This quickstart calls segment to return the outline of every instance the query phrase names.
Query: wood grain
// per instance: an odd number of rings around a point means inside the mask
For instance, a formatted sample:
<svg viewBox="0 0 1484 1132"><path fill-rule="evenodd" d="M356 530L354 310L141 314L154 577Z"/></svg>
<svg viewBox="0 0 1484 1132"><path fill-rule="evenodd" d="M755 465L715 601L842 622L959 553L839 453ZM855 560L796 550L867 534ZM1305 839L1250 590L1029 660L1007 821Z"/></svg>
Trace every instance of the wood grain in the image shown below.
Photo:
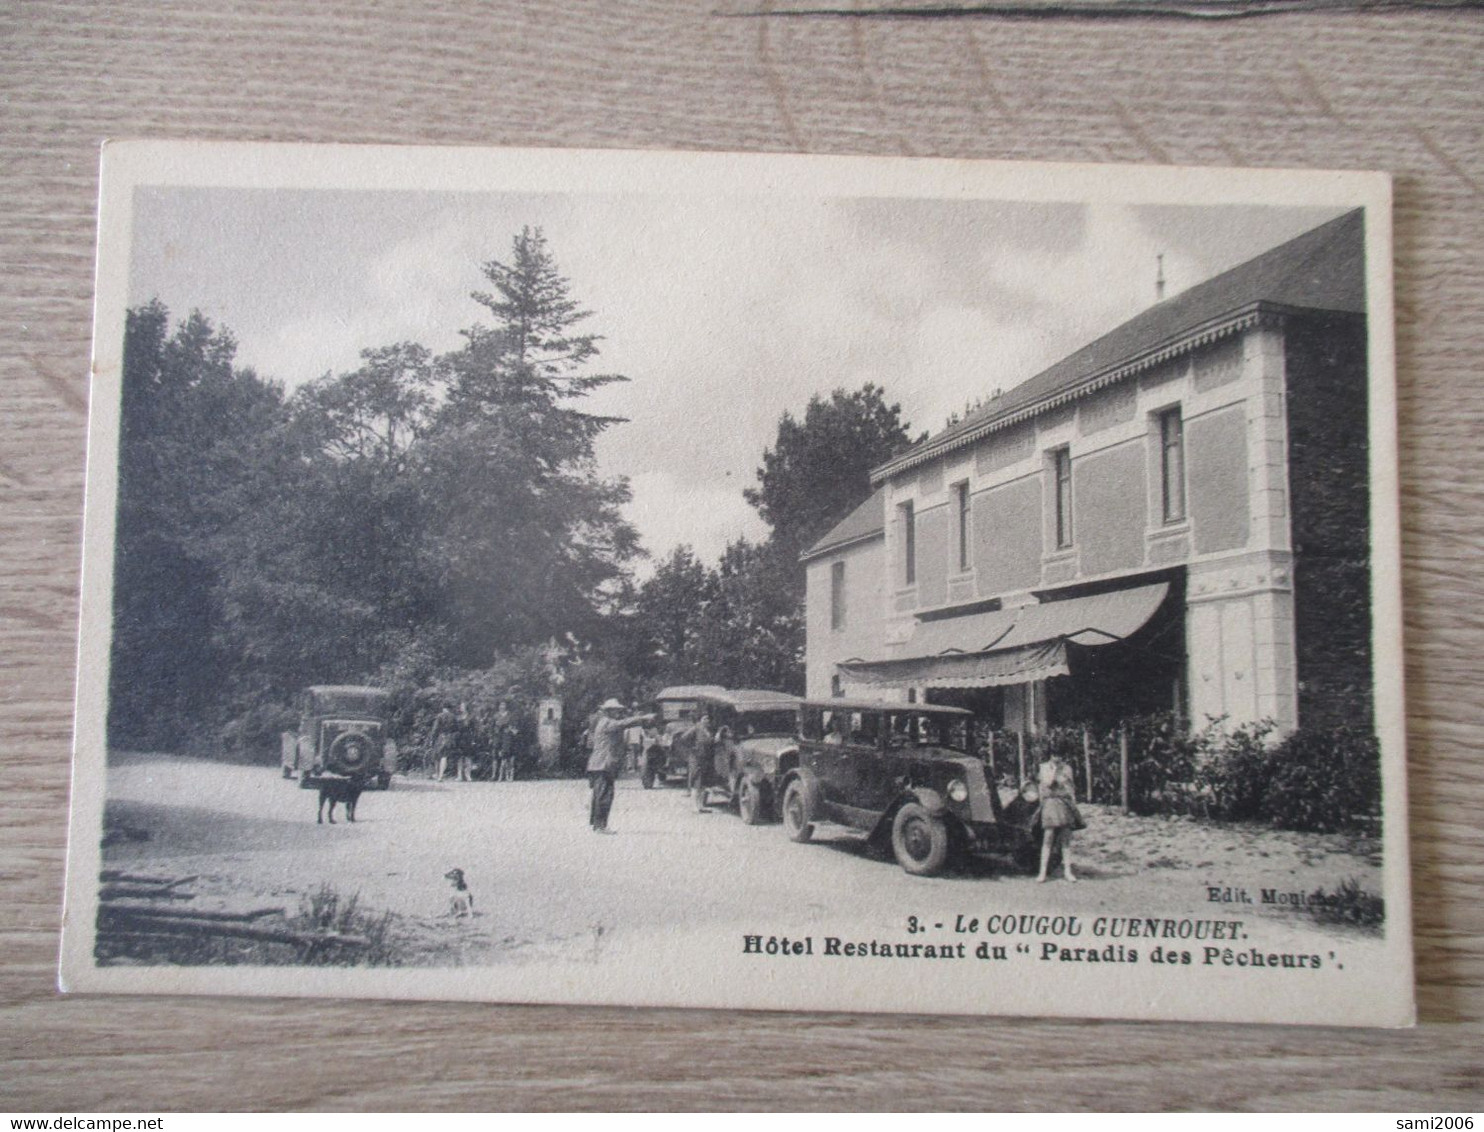
<svg viewBox="0 0 1484 1132"><path fill-rule="evenodd" d="M1468 13L1305 14L1212 24L1072 20L753 18L681 2L298 3L7 3L0 7L0 405L0 786L6 799L0 842L0 1108L43 1110L242 1108L1369 1108L1444 1111L1479 1107L1484 1077L1483 759L1477 753L1484 630L1476 565L1481 553L1484 312L1484 14ZM1401 1033L1247 1027L432 1005L58 997L54 974L65 837L98 145L104 137L138 137L645 147L1387 169L1397 176L1396 240L1409 720L1420 1028Z"/></svg>

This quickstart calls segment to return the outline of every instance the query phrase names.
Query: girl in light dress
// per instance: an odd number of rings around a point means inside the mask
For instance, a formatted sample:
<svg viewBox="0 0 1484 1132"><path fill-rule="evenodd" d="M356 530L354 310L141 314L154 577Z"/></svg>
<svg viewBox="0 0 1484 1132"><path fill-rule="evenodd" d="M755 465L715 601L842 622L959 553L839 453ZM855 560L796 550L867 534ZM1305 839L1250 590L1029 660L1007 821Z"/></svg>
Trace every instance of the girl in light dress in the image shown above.
<svg viewBox="0 0 1484 1132"><path fill-rule="evenodd" d="M1038 768L1038 782L1043 832L1038 883L1046 883L1048 870L1055 848L1060 847L1065 880L1075 883L1071 847L1072 833L1085 827L1085 823L1075 803L1075 781L1071 765L1048 751Z"/></svg>

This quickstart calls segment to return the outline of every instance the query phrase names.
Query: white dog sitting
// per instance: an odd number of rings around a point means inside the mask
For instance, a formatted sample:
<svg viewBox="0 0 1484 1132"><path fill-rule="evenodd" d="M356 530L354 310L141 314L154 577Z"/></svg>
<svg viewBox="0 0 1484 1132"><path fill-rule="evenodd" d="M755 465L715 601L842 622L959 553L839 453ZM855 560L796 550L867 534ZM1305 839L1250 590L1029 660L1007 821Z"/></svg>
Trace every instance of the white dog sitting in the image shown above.
<svg viewBox="0 0 1484 1132"><path fill-rule="evenodd" d="M457 918L468 918L474 916L474 898L466 883L463 871L458 868L453 868L445 874L445 878L451 882L454 891L450 899L448 915Z"/></svg>

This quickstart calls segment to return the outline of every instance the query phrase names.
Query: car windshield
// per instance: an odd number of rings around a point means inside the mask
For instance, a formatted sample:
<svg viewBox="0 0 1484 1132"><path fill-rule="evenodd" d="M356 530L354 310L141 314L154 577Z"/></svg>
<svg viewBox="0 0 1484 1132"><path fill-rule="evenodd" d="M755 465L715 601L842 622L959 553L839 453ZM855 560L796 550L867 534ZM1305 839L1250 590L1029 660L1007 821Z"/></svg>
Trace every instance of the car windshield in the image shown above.
<svg viewBox="0 0 1484 1132"><path fill-rule="evenodd" d="M662 718L667 722L687 721L695 718L696 701L675 701L661 701L659 705Z"/></svg>
<svg viewBox="0 0 1484 1132"><path fill-rule="evenodd" d="M966 753L970 750L968 717L918 712L893 712L888 715L888 744L892 747L938 747Z"/></svg>
<svg viewBox="0 0 1484 1132"><path fill-rule="evenodd" d="M313 713L319 715L345 714L378 716L386 713L387 693L378 691L322 691L314 694L311 707Z"/></svg>
<svg viewBox="0 0 1484 1132"><path fill-rule="evenodd" d="M796 711L785 709L770 711L756 711L739 713L734 726L737 736L743 738L755 736L778 735L794 735L796 728Z"/></svg>

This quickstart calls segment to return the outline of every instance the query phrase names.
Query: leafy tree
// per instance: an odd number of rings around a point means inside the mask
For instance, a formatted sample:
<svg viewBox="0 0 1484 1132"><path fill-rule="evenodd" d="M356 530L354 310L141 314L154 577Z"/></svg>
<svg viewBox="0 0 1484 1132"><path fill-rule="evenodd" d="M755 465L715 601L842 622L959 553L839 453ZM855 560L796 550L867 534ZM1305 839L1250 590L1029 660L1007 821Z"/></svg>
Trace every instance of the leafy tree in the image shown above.
<svg viewBox="0 0 1484 1132"><path fill-rule="evenodd" d="M742 538L730 544L713 570L698 561L688 546L677 547L640 589L625 622L627 634L616 639L610 655L622 658L657 683L704 682L802 692L805 642L804 573L798 556L870 493L869 471L912 443L898 405L888 405L881 388L869 384L854 393L836 389L828 398L812 397L801 421L786 412L780 420L775 444L765 451L756 486L743 493L773 529L768 539L757 544Z"/></svg>
<svg viewBox="0 0 1484 1132"><path fill-rule="evenodd" d="M640 674L657 684L709 682L717 655L708 646L708 618L716 616L712 608L718 597L718 582L713 572L697 559L690 545L679 545L659 563L653 575L639 588L628 639L634 645L627 658Z"/></svg>
<svg viewBox="0 0 1484 1132"><path fill-rule="evenodd" d="M804 611L790 584L798 563L781 552L776 542L753 543L741 538L727 546L715 572L717 597L705 622L707 630L703 648L718 659L717 681L729 687L767 688L802 693L804 670Z"/></svg>
<svg viewBox="0 0 1484 1132"><path fill-rule="evenodd" d="M127 312L122 383L114 583L114 632L110 676L109 740L116 745L175 744L200 717L203 705L216 703L234 660L221 638L221 574L212 542L234 519L238 489L272 462L287 419L281 388L233 365L237 343L197 311L171 331L169 311L157 301Z"/></svg>
<svg viewBox="0 0 1484 1132"><path fill-rule="evenodd" d="M800 421L786 411L780 419L775 444L764 452L762 466L757 469L758 486L744 490L744 496L769 525L779 553L799 555L871 494L870 471L906 449L913 442L899 405L886 403L884 390L870 382L854 392L836 388L828 397L812 396ZM801 573L795 587L802 594Z"/></svg>
<svg viewBox="0 0 1484 1132"><path fill-rule="evenodd" d="M507 660L549 640L595 637L627 584L626 565L638 552L636 532L621 518L628 485L597 474L595 439L618 419L583 411L583 397L624 377L594 371L600 338L577 327L585 318L538 230L517 235L509 259L484 265L492 290L473 296L495 321L467 329L463 347L439 358L412 341L368 349L353 372L326 375L286 399L281 388L234 366L236 342L197 313L172 330L169 312L157 301L128 314L122 414L115 643L110 726L115 742L167 742L288 697L306 683L365 680L396 657L424 656L445 683L458 683L457 668L500 673Z"/></svg>
<svg viewBox="0 0 1484 1132"><path fill-rule="evenodd" d="M414 342L406 342L362 351L362 367L338 378L328 374L300 390L294 400L294 410L307 434L305 439L339 462L363 461L385 474L403 473L415 444L430 429L438 371L430 351Z"/></svg>
<svg viewBox="0 0 1484 1132"><path fill-rule="evenodd" d="M431 423L436 366L428 350L412 342L363 351L361 368L345 374L324 376L299 390L290 402L293 426L280 437L280 458L270 474L247 478L234 490L234 520L212 542L223 580L222 633L243 661L241 678L254 696L287 695L304 683L354 680L431 627L424 497L431 488L421 475L415 452Z"/></svg>

